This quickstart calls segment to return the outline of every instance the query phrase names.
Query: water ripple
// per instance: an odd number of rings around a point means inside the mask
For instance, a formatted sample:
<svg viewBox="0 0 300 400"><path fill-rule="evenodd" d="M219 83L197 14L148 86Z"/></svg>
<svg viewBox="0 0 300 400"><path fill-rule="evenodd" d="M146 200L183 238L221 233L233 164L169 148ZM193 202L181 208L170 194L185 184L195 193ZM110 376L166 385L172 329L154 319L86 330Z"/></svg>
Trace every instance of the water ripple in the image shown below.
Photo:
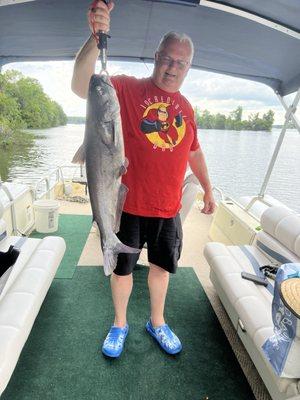
<svg viewBox="0 0 300 400"><path fill-rule="evenodd" d="M222 189L226 194L236 197L247 195L254 195L258 193L263 182L266 171L281 130L275 129L270 133L266 132L202 130L198 130L198 136L204 151L212 183ZM84 134L84 125L69 125L41 131L32 131L35 135L35 144L26 154L21 150L15 152L8 168L8 176L3 179L10 180L16 179L23 182L33 184L57 166L70 164L73 155L82 142ZM267 193L281 201L298 212L300 212L300 159L299 155L300 145L300 136L296 130L288 130L269 182Z"/></svg>

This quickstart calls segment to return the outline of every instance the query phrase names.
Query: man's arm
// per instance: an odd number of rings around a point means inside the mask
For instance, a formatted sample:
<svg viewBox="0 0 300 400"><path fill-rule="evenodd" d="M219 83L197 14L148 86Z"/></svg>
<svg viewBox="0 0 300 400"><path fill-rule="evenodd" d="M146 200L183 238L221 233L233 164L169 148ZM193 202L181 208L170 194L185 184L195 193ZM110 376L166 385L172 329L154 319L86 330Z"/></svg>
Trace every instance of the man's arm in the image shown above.
<svg viewBox="0 0 300 400"><path fill-rule="evenodd" d="M97 59L99 56L99 52L95 38L91 35L90 37L79 51L76 57L74 67L71 86L73 92L83 98L87 98L89 83L91 77L94 73ZM110 1L108 7L103 1L99 1L93 5L94 9L89 9L88 14L88 22L91 30L96 32L101 31L108 32L110 25L110 11L114 8L114 3Z"/></svg>
<svg viewBox="0 0 300 400"><path fill-rule="evenodd" d="M98 50L96 41L92 35L90 37L79 51L76 57L73 72L72 80L71 85L72 91L80 97L85 99L87 97L90 78L94 74L96 62L99 55L99 50Z"/></svg>
<svg viewBox="0 0 300 400"><path fill-rule="evenodd" d="M204 206L202 212L206 214L210 214L214 212L216 206L215 203L212 191L212 187L210 181L204 155L200 147L195 151L190 151L189 158L189 164L192 171L199 181L204 191L204 198L203 196Z"/></svg>

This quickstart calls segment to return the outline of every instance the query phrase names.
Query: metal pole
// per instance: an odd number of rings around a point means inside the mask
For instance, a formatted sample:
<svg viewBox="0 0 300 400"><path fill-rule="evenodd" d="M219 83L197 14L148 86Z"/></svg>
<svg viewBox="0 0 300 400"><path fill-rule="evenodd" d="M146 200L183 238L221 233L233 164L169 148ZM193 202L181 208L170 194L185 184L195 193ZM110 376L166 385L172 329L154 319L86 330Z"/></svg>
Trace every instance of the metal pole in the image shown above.
<svg viewBox="0 0 300 400"><path fill-rule="evenodd" d="M296 127L296 128L300 134L300 124L297 118L294 114L293 112L291 115L291 119L294 123ZM287 112L288 110L288 106L282 97L283 96L280 96L277 92L277 95L282 105L285 109ZM300 90L299 88L298 91ZM296 113L296 108L295 111Z"/></svg>
<svg viewBox="0 0 300 400"><path fill-rule="evenodd" d="M300 100L300 88L299 88L296 94L293 102L292 105L288 107L286 106L287 111L285 117L285 122L283 126L279 137L274 151L271 160L269 164L268 169L259 193L259 196L264 196L266 189L277 158L280 149L287 129L287 127L292 115L294 114L297 108L299 100ZM279 98L281 96L278 94ZM281 98L282 103L283 99Z"/></svg>

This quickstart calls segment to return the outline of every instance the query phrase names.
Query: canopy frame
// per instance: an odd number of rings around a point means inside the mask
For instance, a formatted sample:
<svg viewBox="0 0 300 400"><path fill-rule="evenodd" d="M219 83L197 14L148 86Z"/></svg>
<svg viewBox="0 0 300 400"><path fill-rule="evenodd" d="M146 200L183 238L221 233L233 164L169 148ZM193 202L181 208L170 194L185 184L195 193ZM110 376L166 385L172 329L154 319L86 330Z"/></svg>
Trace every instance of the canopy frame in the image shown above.
<svg viewBox="0 0 300 400"><path fill-rule="evenodd" d="M234 6L218 2L214 0L200 0L200 5L202 6L211 8L233 14L250 20L260 24L279 31L285 34L300 40L300 33L287 27L283 25L273 21L254 14L250 12Z"/></svg>
<svg viewBox="0 0 300 400"><path fill-rule="evenodd" d="M0 0L0 8L1 6L14 5L20 3L30 2L32 1L36 1L34 0Z"/></svg>
<svg viewBox="0 0 300 400"><path fill-rule="evenodd" d="M277 93L277 95L286 111L285 117L285 121L276 145L271 159L262 185L259 194L260 197L263 197L265 193L272 172L280 150L286 131L288 127L288 123L292 120L295 124L298 131L300 134L300 129L299 124L295 116L300 98L300 87L297 92L291 105L289 107L282 96Z"/></svg>
<svg viewBox="0 0 300 400"><path fill-rule="evenodd" d="M292 102L289 107L287 103L284 99L280 94L276 93L282 105L286 112L285 117L285 121L275 147L273 154L269 163L267 171L263 182L258 195L253 197L245 208L248 212L256 201L260 201L268 205L269 204L264 198L269 181L274 168L275 163L278 157L279 152L283 142L286 132L288 128L288 123L292 120L294 124L300 135L300 125L298 120L295 115L300 99L300 86L295 95L293 102Z"/></svg>
<svg viewBox="0 0 300 400"><path fill-rule="evenodd" d="M296 16L300 9L300 4L295 4L296 0L286 0L286 4L282 5L282 0L267 0L263 2L254 2L247 0L120 0L114 10L111 27L111 38L109 46L109 58L116 60L139 61L152 60L158 41L165 32L179 29L188 34L194 41L195 51L193 62L193 68L224 74L263 83L284 96L296 91L300 85L300 23ZM1 15L0 22L0 34L5 40L0 41L0 65L12 62L58 60L74 59L76 53L82 45L83 39L90 34L85 16L89 0L0 0ZM135 27L129 33L128 26ZM66 12L71 18L65 19Z"/></svg>

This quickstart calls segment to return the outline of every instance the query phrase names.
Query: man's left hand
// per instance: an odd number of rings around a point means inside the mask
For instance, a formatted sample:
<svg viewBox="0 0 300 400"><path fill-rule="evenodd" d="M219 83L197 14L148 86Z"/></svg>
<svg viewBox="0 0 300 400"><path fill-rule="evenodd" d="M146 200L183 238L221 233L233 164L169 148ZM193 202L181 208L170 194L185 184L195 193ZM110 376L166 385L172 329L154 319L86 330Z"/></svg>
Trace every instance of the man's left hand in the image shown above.
<svg viewBox="0 0 300 400"><path fill-rule="evenodd" d="M201 212L205 214L212 214L214 211L216 207L215 201L213 196L212 192L205 192L204 196L203 197L204 206Z"/></svg>

